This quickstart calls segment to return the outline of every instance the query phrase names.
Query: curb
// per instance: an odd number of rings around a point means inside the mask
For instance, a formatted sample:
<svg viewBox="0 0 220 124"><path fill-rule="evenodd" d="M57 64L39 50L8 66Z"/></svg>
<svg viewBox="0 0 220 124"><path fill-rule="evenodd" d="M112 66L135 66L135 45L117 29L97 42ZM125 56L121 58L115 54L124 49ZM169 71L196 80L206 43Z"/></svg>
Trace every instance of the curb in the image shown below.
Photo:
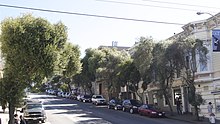
<svg viewBox="0 0 220 124"><path fill-rule="evenodd" d="M209 122L204 120L202 121L194 121L189 119L189 120L182 119L173 117L171 117L170 116L166 118L180 121L191 123L194 124L209 124Z"/></svg>

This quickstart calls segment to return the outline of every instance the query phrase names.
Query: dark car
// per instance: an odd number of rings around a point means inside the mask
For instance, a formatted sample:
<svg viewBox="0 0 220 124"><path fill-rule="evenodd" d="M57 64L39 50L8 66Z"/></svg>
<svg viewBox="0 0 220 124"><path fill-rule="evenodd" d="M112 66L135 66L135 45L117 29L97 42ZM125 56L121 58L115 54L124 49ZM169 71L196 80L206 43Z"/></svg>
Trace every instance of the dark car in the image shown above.
<svg viewBox="0 0 220 124"><path fill-rule="evenodd" d="M109 109L122 110L122 101L120 100L115 99L111 99L109 102L108 107Z"/></svg>
<svg viewBox="0 0 220 124"><path fill-rule="evenodd" d="M122 109L124 112L127 111L131 113L131 114L139 112L138 111L138 106L139 108L142 104L139 100L129 99L125 100L124 100L122 104Z"/></svg>
<svg viewBox="0 0 220 124"><path fill-rule="evenodd" d="M77 100L77 96L79 96L75 93L71 94L69 98L72 99Z"/></svg>
<svg viewBox="0 0 220 124"><path fill-rule="evenodd" d="M81 97L81 101L84 102L93 102L91 100L92 96L90 95L82 95Z"/></svg>
<svg viewBox="0 0 220 124"><path fill-rule="evenodd" d="M161 111L157 106L150 104L145 104L140 107L138 109L139 114L142 115L152 117L165 117L165 112Z"/></svg>

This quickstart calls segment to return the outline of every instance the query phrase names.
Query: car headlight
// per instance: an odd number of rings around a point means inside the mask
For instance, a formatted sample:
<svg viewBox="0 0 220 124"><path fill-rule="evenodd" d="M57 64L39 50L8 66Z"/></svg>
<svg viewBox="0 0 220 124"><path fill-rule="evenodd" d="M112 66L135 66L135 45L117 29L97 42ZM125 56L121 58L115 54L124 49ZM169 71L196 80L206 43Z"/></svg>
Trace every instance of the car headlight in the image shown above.
<svg viewBox="0 0 220 124"><path fill-rule="evenodd" d="M161 112L164 114L165 114L165 112Z"/></svg>
<svg viewBox="0 0 220 124"><path fill-rule="evenodd" d="M135 107L135 109L139 107L135 106L133 106L134 109Z"/></svg>
<svg viewBox="0 0 220 124"><path fill-rule="evenodd" d="M158 112L151 112L152 114L156 114Z"/></svg>

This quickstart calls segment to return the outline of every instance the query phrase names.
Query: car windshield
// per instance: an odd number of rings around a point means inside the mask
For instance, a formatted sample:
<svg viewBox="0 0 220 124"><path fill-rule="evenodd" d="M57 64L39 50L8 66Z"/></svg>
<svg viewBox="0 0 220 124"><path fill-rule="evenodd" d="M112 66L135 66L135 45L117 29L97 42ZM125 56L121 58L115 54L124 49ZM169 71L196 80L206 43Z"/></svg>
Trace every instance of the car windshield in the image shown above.
<svg viewBox="0 0 220 124"><path fill-rule="evenodd" d="M27 107L27 109L33 109L38 108L42 108L42 105L40 104L28 104Z"/></svg>
<svg viewBox="0 0 220 124"><path fill-rule="evenodd" d="M96 98L104 98L101 96L96 96Z"/></svg>
<svg viewBox="0 0 220 124"><path fill-rule="evenodd" d="M116 98L115 103L120 104L122 103L121 100L117 100Z"/></svg>
<svg viewBox="0 0 220 124"><path fill-rule="evenodd" d="M92 97L88 95L84 95L84 98L90 98Z"/></svg>
<svg viewBox="0 0 220 124"><path fill-rule="evenodd" d="M131 100L131 104L134 105L141 105L141 102L137 100Z"/></svg>
<svg viewBox="0 0 220 124"><path fill-rule="evenodd" d="M151 109L156 109L158 108L154 105L148 105L148 108Z"/></svg>

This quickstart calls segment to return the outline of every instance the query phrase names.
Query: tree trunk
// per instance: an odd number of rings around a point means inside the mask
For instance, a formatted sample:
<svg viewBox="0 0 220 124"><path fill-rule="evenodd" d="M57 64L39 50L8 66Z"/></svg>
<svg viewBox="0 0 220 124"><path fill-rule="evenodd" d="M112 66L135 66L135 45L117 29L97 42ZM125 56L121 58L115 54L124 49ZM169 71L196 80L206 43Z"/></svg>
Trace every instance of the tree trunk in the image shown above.
<svg viewBox="0 0 220 124"><path fill-rule="evenodd" d="M90 95L93 95L94 94L92 89L92 85L88 87L90 88L89 89Z"/></svg>
<svg viewBox="0 0 220 124"><path fill-rule="evenodd" d="M194 106L195 112L195 117L198 122L199 120L198 109L197 105Z"/></svg>
<svg viewBox="0 0 220 124"><path fill-rule="evenodd" d="M132 85L134 90L135 90L135 92L139 98L140 98L142 103L143 103L143 96L144 90L143 92L139 94L138 92L138 88L137 90L136 86Z"/></svg>
<svg viewBox="0 0 220 124"><path fill-rule="evenodd" d="M72 82L68 82L68 86L69 92L72 92L71 83Z"/></svg>
<svg viewBox="0 0 220 124"><path fill-rule="evenodd" d="M173 109L171 105L169 97L167 95L166 91L163 90L163 94L165 98L166 102L167 101L170 111L170 115L173 115Z"/></svg>
<svg viewBox="0 0 220 124"><path fill-rule="evenodd" d="M9 102L9 123L7 124L14 124L14 118L15 106L14 107L13 103Z"/></svg>

